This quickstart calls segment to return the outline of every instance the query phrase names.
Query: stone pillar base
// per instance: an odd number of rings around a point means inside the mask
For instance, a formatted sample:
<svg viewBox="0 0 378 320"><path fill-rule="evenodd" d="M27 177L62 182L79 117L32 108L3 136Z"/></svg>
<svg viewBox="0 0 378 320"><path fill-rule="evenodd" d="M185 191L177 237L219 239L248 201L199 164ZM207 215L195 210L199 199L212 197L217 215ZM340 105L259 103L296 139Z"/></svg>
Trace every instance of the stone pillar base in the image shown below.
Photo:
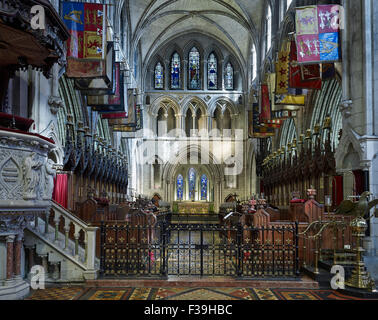
<svg viewBox="0 0 378 320"><path fill-rule="evenodd" d="M85 280L96 280L98 276L98 270L92 270L88 271L84 271L83 273L83 276Z"/></svg>
<svg viewBox="0 0 378 320"><path fill-rule="evenodd" d="M18 282L11 280L13 283L5 281L6 282L6 286L0 286L0 300L21 300L28 296L30 291L30 286L26 281L22 280Z"/></svg>
<svg viewBox="0 0 378 320"><path fill-rule="evenodd" d="M4 286L7 287L13 287L16 283L16 282L15 278L10 278L12 279L8 279L4 280Z"/></svg>

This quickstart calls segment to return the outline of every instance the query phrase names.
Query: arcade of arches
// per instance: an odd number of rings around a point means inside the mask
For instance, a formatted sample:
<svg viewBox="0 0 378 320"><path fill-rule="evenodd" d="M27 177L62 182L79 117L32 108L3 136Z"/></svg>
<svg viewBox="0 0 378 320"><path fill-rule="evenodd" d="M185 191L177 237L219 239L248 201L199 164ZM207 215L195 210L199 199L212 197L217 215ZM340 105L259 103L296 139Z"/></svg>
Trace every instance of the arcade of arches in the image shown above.
<svg viewBox="0 0 378 320"><path fill-rule="evenodd" d="M16 9L27 21L29 1L15 0L15 8L0 5L0 297L15 299L25 297L29 292L30 268L35 265L44 266L50 282L92 281L109 272L132 274L130 265L110 265L104 248L112 248L100 231L101 222L115 221L155 227L161 219L172 224L174 220L207 223L220 228L231 228L234 222L248 228L294 226L297 221L301 233L313 222L336 211L343 200L358 201L364 192L370 191L370 201L378 197L378 88L377 83L378 3L366 0L325 1L305 0L189 0L167 1L159 0L111 0L69 3L58 0L34 1L44 6L48 32L21 26L16 18L5 13ZM296 24L296 7L323 5L342 5L345 23L339 33L340 57L331 61L298 65L294 37L298 32ZM149 259L161 262L152 269L142 269L150 275L193 274L207 275L205 266L174 264L170 247L172 241L182 241L191 231L184 231L183 239L177 240L169 228L171 236L164 247L157 248L155 232L141 237L157 250ZM368 220L364 244L366 265L373 278L378 278L378 220L374 216ZM303 245L294 255L290 273L298 275L315 252ZM226 275L242 274L247 269L249 254L224 264ZM92 23L89 12L82 31L78 29L80 17L75 10L87 10L87 5L100 14ZM228 242L232 244L232 231L222 231L213 238L213 247ZM108 32L98 32L93 44L89 34L103 16ZM253 231L243 230L239 238L259 241ZM286 73L287 88L286 94L279 94L281 82ZM25 48L12 40L17 34L25 43ZM282 54L286 52L289 63L283 69ZM299 80L301 86L291 87L291 78ZM209 261L216 271L218 264L213 258ZM98 39L105 44L92 49Z"/></svg>

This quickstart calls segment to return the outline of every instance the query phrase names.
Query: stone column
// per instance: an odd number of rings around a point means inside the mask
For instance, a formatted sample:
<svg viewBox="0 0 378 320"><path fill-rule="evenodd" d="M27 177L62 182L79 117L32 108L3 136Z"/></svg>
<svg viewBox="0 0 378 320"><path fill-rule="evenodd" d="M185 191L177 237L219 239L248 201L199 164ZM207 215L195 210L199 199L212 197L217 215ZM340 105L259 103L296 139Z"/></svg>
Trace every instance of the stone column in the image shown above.
<svg viewBox="0 0 378 320"><path fill-rule="evenodd" d="M34 265L34 254L33 249L34 251L34 246L26 246L26 247L28 250L28 268L29 268L28 273L28 277L30 280L31 276L31 272L30 274L31 269Z"/></svg>
<svg viewBox="0 0 378 320"><path fill-rule="evenodd" d="M195 122L196 120L196 116L195 112L192 116L192 131L193 129L192 134L192 136L196 136L195 130L196 130Z"/></svg>
<svg viewBox="0 0 378 320"><path fill-rule="evenodd" d="M39 255L42 260L42 265L44 269L45 274L48 275L48 254L41 254L43 255Z"/></svg>
<svg viewBox="0 0 378 320"><path fill-rule="evenodd" d="M96 232L98 228L96 227L89 227L85 230L86 232L86 237L87 241L86 250L86 263L87 271L84 272L84 278L89 280L89 279L93 280L97 278L97 273L95 269L96 246Z"/></svg>
<svg viewBox="0 0 378 320"><path fill-rule="evenodd" d="M6 281L9 283L11 283L13 279L14 267L14 241L16 236L14 235L10 235L6 237L6 244L7 254L6 263L7 261L6 268Z"/></svg>
<svg viewBox="0 0 378 320"><path fill-rule="evenodd" d="M21 270L21 257L22 243L23 235L21 234L20 233L17 237L15 244L14 261L14 274L16 279L18 280L22 279Z"/></svg>
<svg viewBox="0 0 378 320"><path fill-rule="evenodd" d="M237 128L237 123L238 115L236 114L232 114L231 117L231 136L235 136L235 131Z"/></svg>
<svg viewBox="0 0 378 320"><path fill-rule="evenodd" d="M205 128L207 131L207 133L208 135L211 129L211 117L208 115L203 116L205 117Z"/></svg>
<svg viewBox="0 0 378 320"><path fill-rule="evenodd" d="M167 201L170 202L171 202L172 191L171 188L171 181L169 180L167 180Z"/></svg>
<svg viewBox="0 0 378 320"><path fill-rule="evenodd" d="M52 262L51 264L53 267L52 279L55 280L55 281L60 279L60 273L59 268L60 262Z"/></svg>
<svg viewBox="0 0 378 320"><path fill-rule="evenodd" d="M223 137L224 120L224 114L222 113L220 117L217 120L217 127L220 133L220 136ZM219 124L218 122L219 120Z"/></svg>
<svg viewBox="0 0 378 320"><path fill-rule="evenodd" d="M184 118L182 114L177 114L176 117L176 129L179 133L175 136L180 137L182 136L183 129L184 131L183 118Z"/></svg>

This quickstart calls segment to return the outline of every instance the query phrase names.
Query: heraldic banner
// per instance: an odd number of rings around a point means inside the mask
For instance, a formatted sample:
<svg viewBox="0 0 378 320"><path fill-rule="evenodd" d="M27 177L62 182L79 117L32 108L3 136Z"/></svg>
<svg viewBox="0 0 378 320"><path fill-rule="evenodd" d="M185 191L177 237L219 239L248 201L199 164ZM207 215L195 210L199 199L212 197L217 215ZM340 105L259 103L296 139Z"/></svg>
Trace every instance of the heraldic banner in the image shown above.
<svg viewBox="0 0 378 320"><path fill-rule="evenodd" d="M315 6L300 7L296 8L296 39L298 55L298 63L334 62L341 60L340 47L340 36L339 36L342 6L336 5L313 5Z"/></svg>
<svg viewBox="0 0 378 320"><path fill-rule="evenodd" d="M67 57L70 57L80 59L92 59L97 60L104 59L105 55L106 33L106 6L101 4L72 2L62 2L62 18L70 32L71 36L70 40L68 42L68 48Z"/></svg>

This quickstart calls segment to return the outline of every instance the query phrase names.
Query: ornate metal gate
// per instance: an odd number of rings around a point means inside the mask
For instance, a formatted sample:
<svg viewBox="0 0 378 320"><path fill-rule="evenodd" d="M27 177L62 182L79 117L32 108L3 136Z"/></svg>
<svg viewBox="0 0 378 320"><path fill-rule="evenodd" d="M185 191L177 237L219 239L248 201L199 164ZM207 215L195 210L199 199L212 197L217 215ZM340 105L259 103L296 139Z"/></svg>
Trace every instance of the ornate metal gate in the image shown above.
<svg viewBox="0 0 378 320"><path fill-rule="evenodd" d="M238 226L221 226L217 224L170 224L165 221L159 223L155 226L135 226L124 223L108 224L101 224L101 261L100 272L103 277L109 276L134 277L163 277L171 275L178 276L229 276L241 278L253 278L290 277L299 276L298 237L298 224L268 228L258 228Z"/></svg>

